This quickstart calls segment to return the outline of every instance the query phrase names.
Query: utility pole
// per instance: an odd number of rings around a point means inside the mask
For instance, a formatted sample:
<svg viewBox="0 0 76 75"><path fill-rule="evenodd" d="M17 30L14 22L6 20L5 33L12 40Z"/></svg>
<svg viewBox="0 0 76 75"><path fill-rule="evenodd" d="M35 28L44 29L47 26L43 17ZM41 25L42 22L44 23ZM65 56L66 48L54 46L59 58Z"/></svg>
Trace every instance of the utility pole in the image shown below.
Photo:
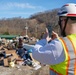
<svg viewBox="0 0 76 75"><path fill-rule="evenodd" d="M25 27L26 33L26 37L27 35L27 31L28 29L27 22Z"/></svg>

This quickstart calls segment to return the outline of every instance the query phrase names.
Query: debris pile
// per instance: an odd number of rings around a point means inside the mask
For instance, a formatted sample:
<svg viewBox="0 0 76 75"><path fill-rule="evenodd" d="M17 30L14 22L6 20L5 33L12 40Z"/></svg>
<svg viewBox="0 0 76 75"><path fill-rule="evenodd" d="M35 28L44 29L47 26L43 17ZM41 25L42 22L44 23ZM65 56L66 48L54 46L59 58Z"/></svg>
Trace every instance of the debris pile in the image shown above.
<svg viewBox="0 0 76 75"><path fill-rule="evenodd" d="M16 40L12 40L14 41L10 40L3 39L1 40L0 41L0 65L4 66L5 67L15 67L15 65L19 65L26 66L27 65L33 68L35 69L33 70L36 70L42 67L41 66L38 62L33 61L33 59L31 55L29 55L33 53L28 53L28 50L23 48L23 44L22 41L23 43L22 39Z"/></svg>

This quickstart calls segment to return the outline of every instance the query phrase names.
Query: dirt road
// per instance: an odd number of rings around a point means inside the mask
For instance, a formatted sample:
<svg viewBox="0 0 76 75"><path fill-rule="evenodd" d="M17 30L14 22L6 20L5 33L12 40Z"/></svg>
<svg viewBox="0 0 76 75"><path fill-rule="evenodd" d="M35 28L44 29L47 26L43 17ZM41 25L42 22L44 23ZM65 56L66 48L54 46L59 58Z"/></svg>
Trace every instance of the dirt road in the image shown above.
<svg viewBox="0 0 76 75"><path fill-rule="evenodd" d="M0 66L0 75L49 75L49 70L48 66L42 66L40 69L36 70L32 70L34 69L30 67L26 65L27 66L21 66L17 65L13 68L9 67Z"/></svg>

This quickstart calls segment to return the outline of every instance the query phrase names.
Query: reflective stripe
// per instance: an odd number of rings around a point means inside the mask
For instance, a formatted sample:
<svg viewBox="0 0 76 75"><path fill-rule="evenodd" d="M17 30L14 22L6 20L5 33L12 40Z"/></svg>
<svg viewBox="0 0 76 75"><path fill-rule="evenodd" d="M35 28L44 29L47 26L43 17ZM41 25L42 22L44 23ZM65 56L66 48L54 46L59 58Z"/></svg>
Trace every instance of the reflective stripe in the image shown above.
<svg viewBox="0 0 76 75"><path fill-rule="evenodd" d="M74 75L75 74L76 75L76 73L73 72L76 72L75 69L75 63L76 65L75 56L75 50L74 52L75 49L73 43L70 43L73 41L68 40L70 39L66 37L64 38L63 38L65 42L68 49L68 54L70 57L69 61L68 59L68 64L69 64L67 68L67 74L65 75Z"/></svg>
<svg viewBox="0 0 76 75"><path fill-rule="evenodd" d="M67 37L70 41L73 47L75 55L76 57L76 51L74 46L73 43L69 37Z"/></svg>
<svg viewBox="0 0 76 75"><path fill-rule="evenodd" d="M66 51L68 55L68 59L67 63L68 61L66 71L66 75L68 75L68 69L70 61L70 55L68 53L68 49L64 40L65 39L60 38L61 40L64 44Z"/></svg>
<svg viewBox="0 0 76 75"><path fill-rule="evenodd" d="M75 69L74 71L75 75L76 75L76 57L75 59L75 65L74 63L75 67L74 65Z"/></svg>
<svg viewBox="0 0 76 75"><path fill-rule="evenodd" d="M74 46L73 43L69 37L67 37L70 41L73 47L75 55L75 59L74 68L74 74L76 74L76 51Z"/></svg>

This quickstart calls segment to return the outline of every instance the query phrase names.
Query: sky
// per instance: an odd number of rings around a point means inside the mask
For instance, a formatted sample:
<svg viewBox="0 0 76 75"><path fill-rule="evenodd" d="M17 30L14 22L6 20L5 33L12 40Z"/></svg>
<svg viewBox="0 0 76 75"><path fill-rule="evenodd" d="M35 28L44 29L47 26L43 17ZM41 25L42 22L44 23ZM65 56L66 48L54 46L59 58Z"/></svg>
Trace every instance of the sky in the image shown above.
<svg viewBox="0 0 76 75"><path fill-rule="evenodd" d="M67 3L76 3L76 0L0 0L0 19L7 18L21 17L22 18L28 18L32 15L36 14L40 12L44 12L45 11L54 9L59 8L63 5Z"/></svg>

